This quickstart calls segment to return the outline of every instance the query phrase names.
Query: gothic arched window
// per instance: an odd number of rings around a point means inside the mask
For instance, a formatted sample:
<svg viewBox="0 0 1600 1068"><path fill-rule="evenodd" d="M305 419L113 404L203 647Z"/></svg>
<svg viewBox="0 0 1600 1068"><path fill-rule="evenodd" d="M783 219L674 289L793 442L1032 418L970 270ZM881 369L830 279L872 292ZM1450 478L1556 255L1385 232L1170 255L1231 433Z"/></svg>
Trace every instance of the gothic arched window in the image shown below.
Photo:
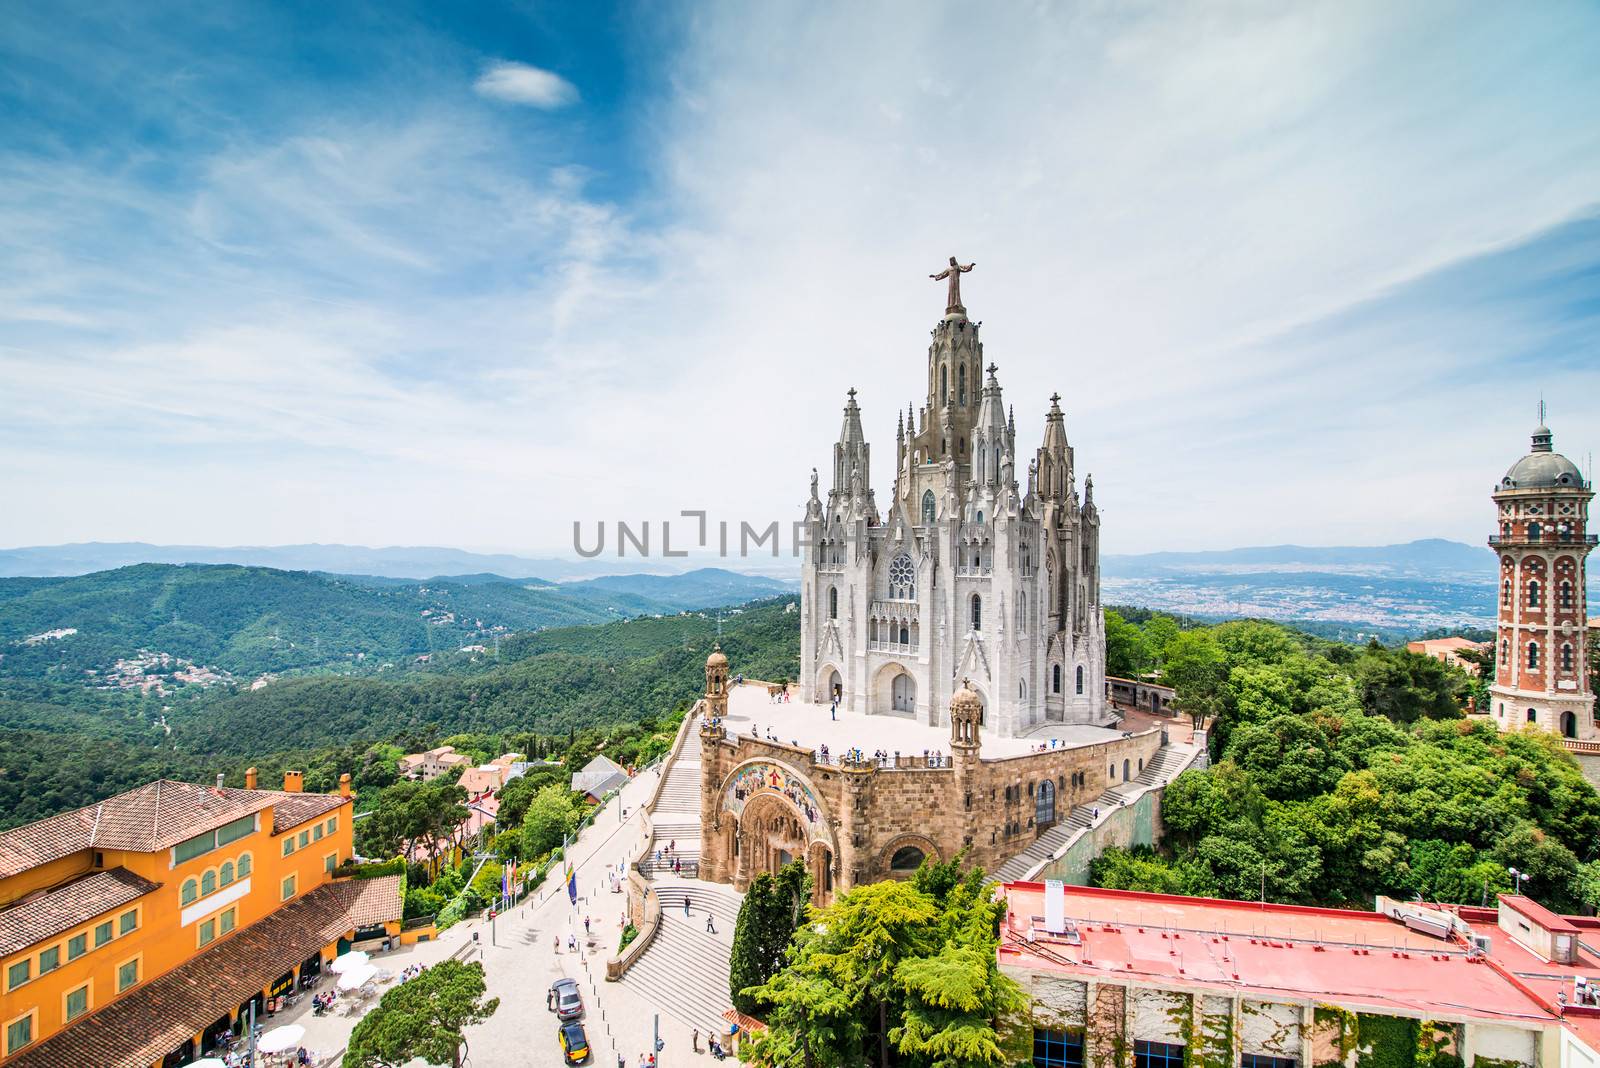
<svg viewBox="0 0 1600 1068"><path fill-rule="evenodd" d="M1052 669L1052 692L1060 695L1062 688L1062 668L1060 664L1055 664Z"/></svg>
<svg viewBox="0 0 1600 1068"><path fill-rule="evenodd" d="M926 490L922 498L922 520L924 524L933 524L936 519L936 504L934 494L931 490Z"/></svg>
<svg viewBox="0 0 1600 1068"><path fill-rule="evenodd" d="M983 525L984 521L984 514L981 510L976 513L976 521L977 525Z"/></svg>
<svg viewBox="0 0 1600 1068"><path fill-rule="evenodd" d="M1536 670L1539 666L1539 650L1537 642L1529 642L1527 650L1527 665L1530 670Z"/></svg>
<svg viewBox="0 0 1600 1068"><path fill-rule="evenodd" d="M966 406L966 379L965 366L961 365L958 369L958 403L962 406Z"/></svg>
<svg viewBox="0 0 1600 1068"><path fill-rule="evenodd" d="M838 619L838 593L836 587L830 587L829 592L829 619Z"/></svg>
<svg viewBox="0 0 1600 1068"><path fill-rule="evenodd" d="M899 630L899 643L903 645L910 645L909 630L907 626L902 625Z"/></svg>
<svg viewBox="0 0 1600 1068"><path fill-rule="evenodd" d="M892 558L888 575L890 599L910 600L915 598L915 570L909 554L901 553Z"/></svg>
<svg viewBox="0 0 1600 1068"><path fill-rule="evenodd" d="M981 631L982 627L982 604L980 595L974 594L971 599L971 626L974 631Z"/></svg>
<svg viewBox="0 0 1600 1068"><path fill-rule="evenodd" d="M1076 668L1076 693L1081 696L1084 692L1084 670L1081 665Z"/></svg>
<svg viewBox="0 0 1600 1068"><path fill-rule="evenodd" d="M948 395L948 372L946 366L941 365L940 370L940 383L938 400L940 404L944 403L945 399Z"/></svg>
<svg viewBox="0 0 1600 1068"><path fill-rule="evenodd" d="M1530 580L1527 585L1528 599L1528 606L1531 608L1537 608L1540 604L1539 598L1540 594L1539 582L1536 580Z"/></svg>

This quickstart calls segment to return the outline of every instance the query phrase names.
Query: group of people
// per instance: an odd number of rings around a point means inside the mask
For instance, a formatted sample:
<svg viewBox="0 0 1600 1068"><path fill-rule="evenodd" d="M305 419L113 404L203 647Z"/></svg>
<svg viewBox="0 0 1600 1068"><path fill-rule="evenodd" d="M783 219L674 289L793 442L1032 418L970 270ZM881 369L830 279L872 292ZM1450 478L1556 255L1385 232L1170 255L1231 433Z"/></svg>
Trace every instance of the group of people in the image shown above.
<svg viewBox="0 0 1600 1068"><path fill-rule="evenodd" d="M788 703L790 700L790 693L786 686L774 685L769 687L769 703Z"/></svg>
<svg viewBox="0 0 1600 1068"><path fill-rule="evenodd" d="M654 859L655 866L659 869L663 866L669 866L673 874L681 874L683 870L683 863L681 857L677 855L675 839L671 839L665 847L659 847L655 850Z"/></svg>

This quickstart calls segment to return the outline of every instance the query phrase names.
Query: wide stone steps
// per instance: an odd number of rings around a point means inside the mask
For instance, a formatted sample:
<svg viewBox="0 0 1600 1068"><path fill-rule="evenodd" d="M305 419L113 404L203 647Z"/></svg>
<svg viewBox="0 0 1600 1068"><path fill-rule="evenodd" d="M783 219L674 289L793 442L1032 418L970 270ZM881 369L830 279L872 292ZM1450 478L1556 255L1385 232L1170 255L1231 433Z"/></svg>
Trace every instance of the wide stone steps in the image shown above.
<svg viewBox="0 0 1600 1068"><path fill-rule="evenodd" d="M1062 847L1083 827L1088 825L1089 817L1085 814L1081 822L1075 822L1070 815L1068 820L1048 829L1031 843L1027 849L1003 863L994 874L995 878L1003 882L1015 881L1026 877L1035 866L1052 858L1057 850Z"/></svg>
<svg viewBox="0 0 1600 1068"><path fill-rule="evenodd" d="M700 1028L703 1042L710 1033L726 1033L727 1025L721 1014L731 1006L728 988L728 970L733 934L741 901L738 895L718 884L664 883L656 888L662 907L661 925L651 945L621 980L645 1001L686 1026ZM705 932L706 913L712 915L716 934ZM685 895L690 899L690 914L685 918L683 907Z"/></svg>

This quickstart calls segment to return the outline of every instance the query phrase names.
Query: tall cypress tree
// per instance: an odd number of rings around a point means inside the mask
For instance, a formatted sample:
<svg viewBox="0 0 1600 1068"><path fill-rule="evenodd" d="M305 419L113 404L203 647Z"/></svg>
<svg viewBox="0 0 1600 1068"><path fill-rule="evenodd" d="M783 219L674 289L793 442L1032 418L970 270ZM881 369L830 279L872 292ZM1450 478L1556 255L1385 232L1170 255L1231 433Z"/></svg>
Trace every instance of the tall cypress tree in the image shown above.
<svg viewBox="0 0 1600 1068"><path fill-rule="evenodd" d="M783 867L775 876L763 872L753 880L741 906L736 925L730 960L730 999L740 1012L758 1016L762 1010L762 1001L746 993L748 988L764 985L785 966L787 948L804 917L811 890L811 879L802 862L796 861Z"/></svg>

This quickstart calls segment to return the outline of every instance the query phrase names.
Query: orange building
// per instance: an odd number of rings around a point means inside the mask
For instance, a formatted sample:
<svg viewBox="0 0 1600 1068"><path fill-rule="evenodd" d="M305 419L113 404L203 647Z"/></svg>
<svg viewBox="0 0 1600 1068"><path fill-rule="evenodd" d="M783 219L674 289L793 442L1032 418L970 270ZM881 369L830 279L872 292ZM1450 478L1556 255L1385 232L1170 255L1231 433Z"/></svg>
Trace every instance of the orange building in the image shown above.
<svg viewBox="0 0 1600 1068"><path fill-rule="evenodd" d="M263 1016L268 999L294 987L303 972L318 972L347 939L398 933L401 919L400 877L335 881L334 869L352 856L352 800L346 775L339 794L304 794L301 772L286 772L282 790L257 790L253 768L241 790L161 780L90 806L0 833L0 1064L10 1068L183 1064L250 1009Z"/></svg>

